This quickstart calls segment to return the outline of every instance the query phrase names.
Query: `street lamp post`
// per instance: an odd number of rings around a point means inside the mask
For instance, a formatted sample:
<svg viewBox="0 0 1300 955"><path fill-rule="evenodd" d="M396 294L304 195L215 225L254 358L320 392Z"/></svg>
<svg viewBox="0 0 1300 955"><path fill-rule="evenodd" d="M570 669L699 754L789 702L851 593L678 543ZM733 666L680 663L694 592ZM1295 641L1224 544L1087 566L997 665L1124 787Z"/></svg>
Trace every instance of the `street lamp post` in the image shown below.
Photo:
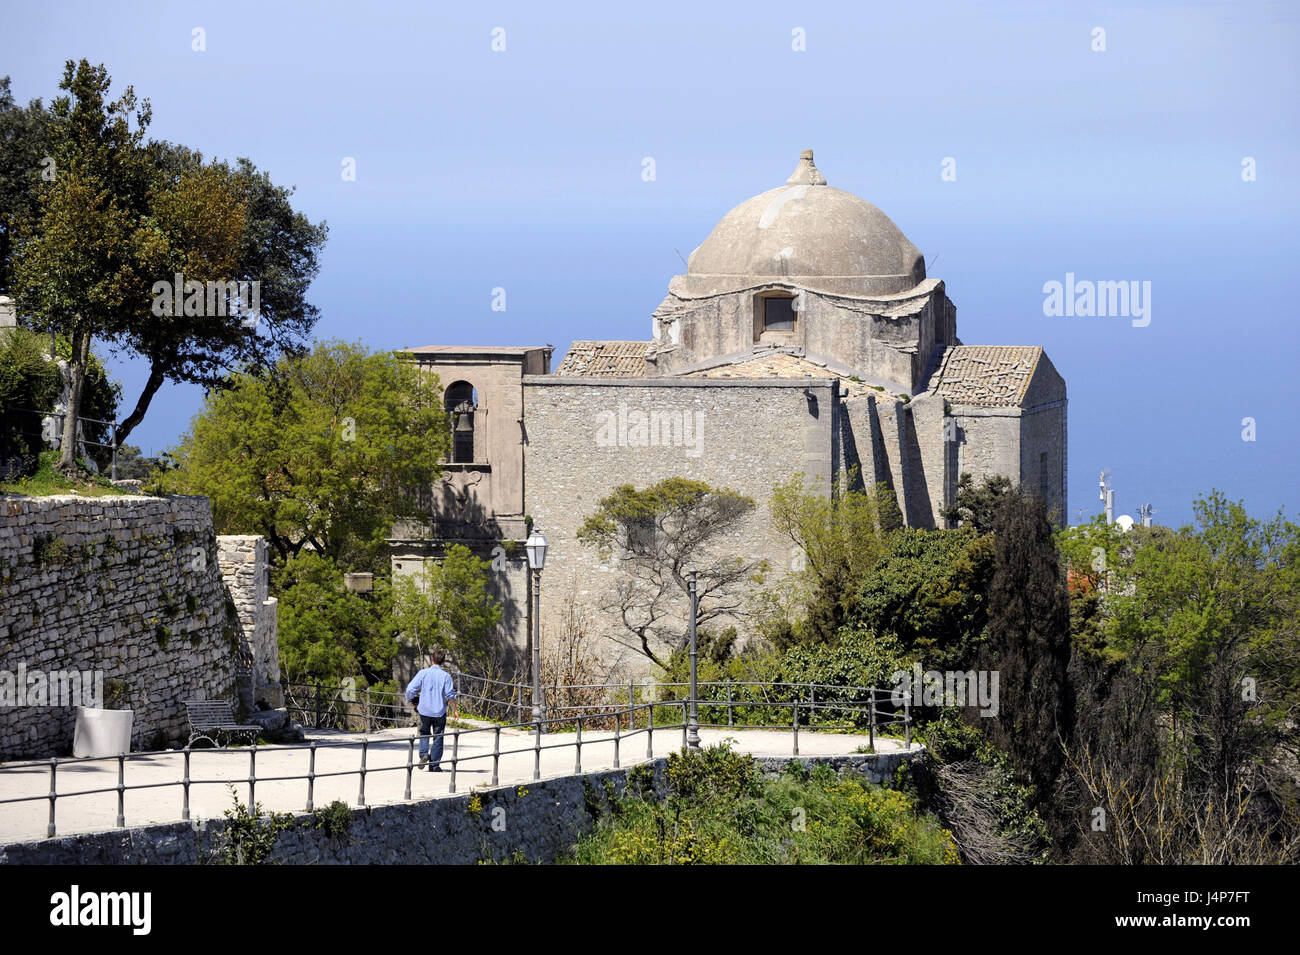
<svg viewBox="0 0 1300 955"><path fill-rule="evenodd" d="M689 663L690 667L689 708L687 735L687 744L690 749L699 749L700 744L699 725L697 704L698 699L697 664L697 630L696 626L698 602L697 571L692 567L688 572L688 580L690 599L689 640Z"/></svg>
<svg viewBox="0 0 1300 955"><path fill-rule="evenodd" d="M540 673L540 582L545 563L547 544L546 538L538 532L534 526L525 544L525 548L532 577L533 603L532 667L533 697L532 711L534 723L540 732L541 723L545 718L541 694Z"/></svg>

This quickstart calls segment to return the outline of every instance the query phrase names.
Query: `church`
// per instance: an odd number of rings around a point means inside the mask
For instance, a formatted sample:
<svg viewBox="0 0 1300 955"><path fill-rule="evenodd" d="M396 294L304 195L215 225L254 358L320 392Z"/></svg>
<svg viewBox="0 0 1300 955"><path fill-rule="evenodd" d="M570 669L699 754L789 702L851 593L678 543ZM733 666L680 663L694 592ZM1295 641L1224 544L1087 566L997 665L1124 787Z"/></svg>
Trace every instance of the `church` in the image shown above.
<svg viewBox="0 0 1300 955"><path fill-rule="evenodd" d="M621 572L576 539L577 530L612 488L628 482L641 489L669 477L685 477L746 494L758 504L733 535L735 552L763 558L777 575L799 565L800 555L771 526L769 503L773 486L801 472L810 485L829 491L835 475L855 468L864 481L889 485L908 526L942 528L961 473L979 479L1000 474L1039 492L1062 524L1067 502L1067 405L1065 381L1039 346L966 345L957 337L956 311L942 280L927 275L924 256L879 208L829 184L807 149L785 184L742 202L724 216L694 252L651 316L649 340L575 341L552 370L553 347L418 346L408 355L441 381L452 426L452 450L442 478L431 491L429 527L396 526L389 544L394 575L412 573L457 542L493 561L495 591L505 607L501 637L522 651L531 628L529 578L522 545L531 522L549 539L541 605L542 646L580 618L592 637L621 627L599 609Z"/></svg>

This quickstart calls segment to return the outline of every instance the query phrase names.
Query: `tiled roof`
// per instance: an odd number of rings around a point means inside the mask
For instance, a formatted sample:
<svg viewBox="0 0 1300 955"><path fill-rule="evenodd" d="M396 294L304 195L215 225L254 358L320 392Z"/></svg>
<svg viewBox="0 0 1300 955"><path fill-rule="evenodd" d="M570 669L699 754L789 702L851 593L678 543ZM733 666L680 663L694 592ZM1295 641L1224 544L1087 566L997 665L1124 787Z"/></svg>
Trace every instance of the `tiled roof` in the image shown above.
<svg viewBox="0 0 1300 955"><path fill-rule="evenodd" d="M817 379L839 378L841 382L841 392L853 395L880 393L880 389L871 390L869 386L830 369L823 363L785 351L760 352L724 363L713 365L682 373L682 377L698 377L728 379L812 378Z"/></svg>
<svg viewBox="0 0 1300 955"><path fill-rule="evenodd" d="M971 346L961 345L948 348L939 372L938 394L954 404L1014 407L1021 405L1043 349L1037 346Z"/></svg>
<svg viewBox="0 0 1300 955"><path fill-rule="evenodd" d="M648 350L653 343L649 341L574 341L554 374L558 376L617 378L638 378L646 376L645 359Z"/></svg>

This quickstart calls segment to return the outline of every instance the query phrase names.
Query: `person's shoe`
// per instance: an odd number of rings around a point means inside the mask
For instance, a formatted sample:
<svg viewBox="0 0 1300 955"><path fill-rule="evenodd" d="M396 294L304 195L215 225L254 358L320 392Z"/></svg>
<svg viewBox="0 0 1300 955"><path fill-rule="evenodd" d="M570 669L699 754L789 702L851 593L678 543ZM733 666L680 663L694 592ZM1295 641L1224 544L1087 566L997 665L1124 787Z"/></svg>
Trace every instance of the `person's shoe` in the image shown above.
<svg viewBox="0 0 1300 955"><path fill-rule="evenodd" d="M443 771L439 765L431 765L428 771L438 773Z"/></svg>
<svg viewBox="0 0 1300 955"><path fill-rule="evenodd" d="M423 769L429 761L429 757L427 753L420 756L419 759L419 768Z"/></svg>

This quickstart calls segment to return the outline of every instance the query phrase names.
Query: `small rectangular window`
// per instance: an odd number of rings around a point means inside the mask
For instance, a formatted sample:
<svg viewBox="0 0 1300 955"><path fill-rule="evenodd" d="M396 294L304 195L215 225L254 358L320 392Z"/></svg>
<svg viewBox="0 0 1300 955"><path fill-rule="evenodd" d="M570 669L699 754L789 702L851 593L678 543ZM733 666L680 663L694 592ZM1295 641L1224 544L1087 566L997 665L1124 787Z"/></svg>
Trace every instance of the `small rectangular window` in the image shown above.
<svg viewBox="0 0 1300 955"><path fill-rule="evenodd" d="M764 331L794 332L796 314L794 308L794 298L771 297L763 300L764 304Z"/></svg>

